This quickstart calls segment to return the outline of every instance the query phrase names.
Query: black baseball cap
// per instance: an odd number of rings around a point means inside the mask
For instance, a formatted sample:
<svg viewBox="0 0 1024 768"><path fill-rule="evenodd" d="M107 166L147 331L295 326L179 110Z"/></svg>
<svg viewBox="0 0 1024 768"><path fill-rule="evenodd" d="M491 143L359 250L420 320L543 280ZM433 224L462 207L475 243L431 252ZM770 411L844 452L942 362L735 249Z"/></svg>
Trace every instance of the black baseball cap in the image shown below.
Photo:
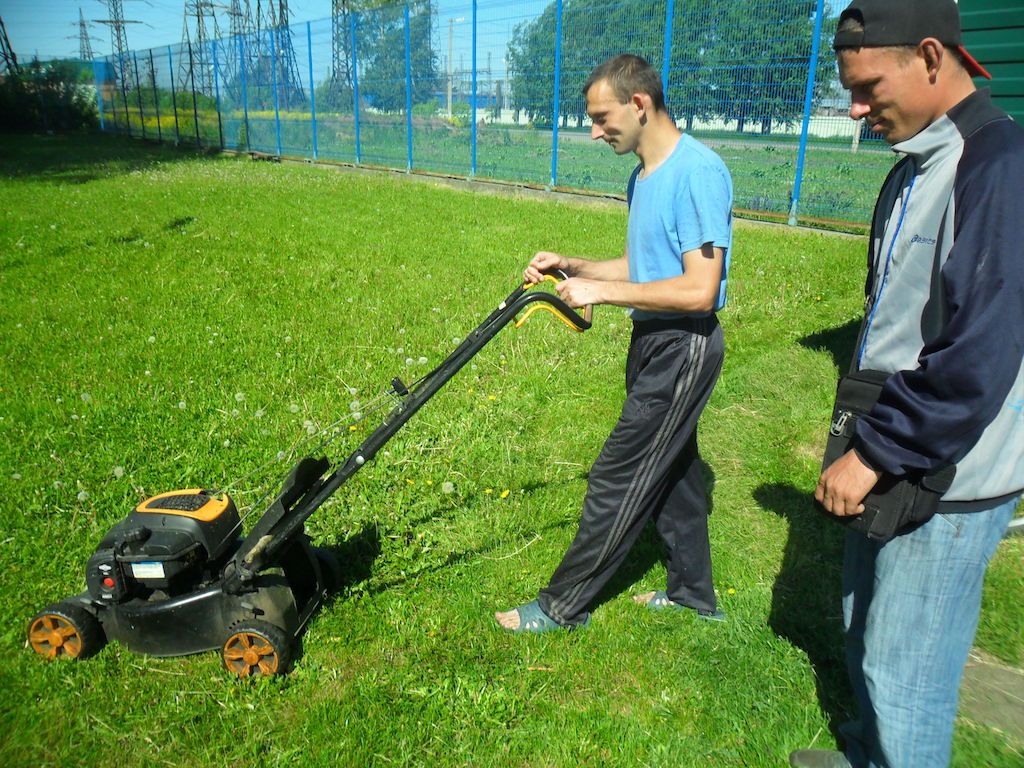
<svg viewBox="0 0 1024 768"><path fill-rule="evenodd" d="M965 67L971 76L992 79L990 75L980 63L969 54L962 44L960 20L958 5L954 0L854 0L842 13L839 20L840 26L846 18L853 17L863 24L863 31L840 31L835 34L833 49L869 47L916 46L925 38L932 37L961 53Z"/></svg>

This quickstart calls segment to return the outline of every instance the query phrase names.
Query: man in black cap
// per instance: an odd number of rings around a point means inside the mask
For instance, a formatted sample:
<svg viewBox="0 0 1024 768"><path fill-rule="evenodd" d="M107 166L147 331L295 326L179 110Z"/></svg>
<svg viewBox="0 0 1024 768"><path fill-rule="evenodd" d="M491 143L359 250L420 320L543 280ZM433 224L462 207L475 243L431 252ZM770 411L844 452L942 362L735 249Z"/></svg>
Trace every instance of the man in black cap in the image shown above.
<svg viewBox="0 0 1024 768"><path fill-rule="evenodd" d="M802 750L790 754L790 764L799 768L937 768L948 765L960 681L977 625L984 573L1024 489L1024 140L1024 130L992 104L987 90L977 91L971 78L990 76L962 46L959 13L954 0L855 0L841 15L835 41L841 82L851 93L850 117L864 120L904 157L887 177L876 204L869 246L866 316L853 367L891 373L875 408L857 423L851 450L822 473L814 495L826 510L837 517L861 514L865 496L882 477L914 479L953 464L957 473L935 516L882 544L852 530L847 533L843 570L843 607L848 666L860 720L842 727L846 751Z"/></svg>

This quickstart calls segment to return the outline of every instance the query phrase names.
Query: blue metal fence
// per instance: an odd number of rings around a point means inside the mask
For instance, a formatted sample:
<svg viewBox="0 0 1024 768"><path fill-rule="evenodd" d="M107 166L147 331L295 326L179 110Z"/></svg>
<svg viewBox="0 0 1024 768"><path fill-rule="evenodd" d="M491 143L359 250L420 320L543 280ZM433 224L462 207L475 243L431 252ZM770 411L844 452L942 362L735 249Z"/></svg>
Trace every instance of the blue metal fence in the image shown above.
<svg viewBox="0 0 1024 768"><path fill-rule="evenodd" d="M619 194L636 158L615 156L604 144L591 142L581 87L591 69L610 55L634 51L660 68L669 109L681 128L720 152L734 174L737 209L796 222L815 218L862 224L869 216L875 190L894 159L887 147L848 119L829 44L836 20L822 0L560 0L410 0L404 3L323 20L276 26L218 40L131 52L124 63L111 57L95 63L97 98L103 129L148 138L244 151Z"/></svg>

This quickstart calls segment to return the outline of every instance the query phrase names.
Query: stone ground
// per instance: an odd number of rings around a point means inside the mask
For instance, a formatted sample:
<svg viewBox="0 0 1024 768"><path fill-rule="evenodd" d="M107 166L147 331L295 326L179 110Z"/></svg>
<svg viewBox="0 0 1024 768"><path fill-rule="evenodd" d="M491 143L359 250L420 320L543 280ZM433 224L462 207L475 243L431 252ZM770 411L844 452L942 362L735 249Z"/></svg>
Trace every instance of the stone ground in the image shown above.
<svg viewBox="0 0 1024 768"><path fill-rule="evenodd" d="M1007 666L994 658L974 648L965 669L961 690L959 713L961 717L981 725L998 730L1006 734L1011 742L1024 744L1024 670Z"/></svg>

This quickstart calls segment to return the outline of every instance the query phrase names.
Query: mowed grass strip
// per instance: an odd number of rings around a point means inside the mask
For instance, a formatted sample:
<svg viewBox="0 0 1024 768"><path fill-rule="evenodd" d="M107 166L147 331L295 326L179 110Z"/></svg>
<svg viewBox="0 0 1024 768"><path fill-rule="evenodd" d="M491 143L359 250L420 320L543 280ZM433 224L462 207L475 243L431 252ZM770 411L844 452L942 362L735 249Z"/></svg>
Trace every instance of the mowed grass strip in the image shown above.
<svg viewBox="0 0 1024 768"><path fill-rule="evenodd" d="M24 626L35 611L83 588L85 563L103 533L148 494L194 486L228 487L244 510L281 482L295 456L317 451L322 427L342 420L341 436L323 451L340 462L377 423L375 414L346 428L397 375L409 382L432 368L514 288L526 260L539 248L611 258L624 246L625 210L620 204L585 205L460 191L403 178L207 156L104 137L5 137L0 147L0 478L4 532L0 539L0 635L7 662L0 671L0 764L285 765L778 766L793 747L835 744L831 731L849 715L839 618L841 531L815 513L811 500L838 368L845 367L856 331L864 266L863 239L738 222L729 307L721 314L728 346L725 370L701 425L700 439L714 501L711 525L717 587L730 622L717 625L642 611L628 596L664 585L659 545L647 535L604 594L588 631L523 638L497 632L490 613L530 599L549 576L575 532L587 471L619 412L629 321L618 308L598 308L593 330L577 336L545 314L500 334L307 524L313 538L344 553L345 588L310 624L295 671L288 677L244 685L225 675L216 652L172 660L133 655L115 643L81 664L46 663L25 647ZM988 582L978 644L1010 665L1024 661L1021 541L1002 543ZM966 721L957 731L955 765L1019 766L1022 744Z"/></svg>

